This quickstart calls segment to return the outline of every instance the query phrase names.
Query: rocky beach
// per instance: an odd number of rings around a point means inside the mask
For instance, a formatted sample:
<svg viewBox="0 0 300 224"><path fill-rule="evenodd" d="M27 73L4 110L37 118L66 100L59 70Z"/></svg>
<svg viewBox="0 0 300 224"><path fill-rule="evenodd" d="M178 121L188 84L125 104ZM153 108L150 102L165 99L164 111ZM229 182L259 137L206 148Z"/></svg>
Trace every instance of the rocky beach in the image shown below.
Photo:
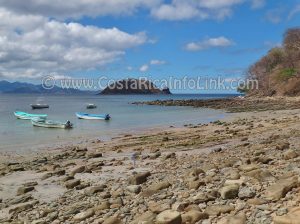
<svg viewBox="0 0 300 224"><path fill-rule="evenodd" d="M82 144L22 155L2 153L0 161L0 223L93 223L114 224L123 223L148 224L152 223L163 224L199 223L207 224L214 223L222 224L265 223L283 224L300 222L300 189L299 185L300 163L300 119L299 98L281 99L280 104L289 106L266 109L263 103L257 104L254 111L247 108L247 112L232 113L228 118L207 124L188 124L180 128L173 127L131 135L125 134L108 141L90 140ZM230 111L229 106L221 108Z"/></svg>

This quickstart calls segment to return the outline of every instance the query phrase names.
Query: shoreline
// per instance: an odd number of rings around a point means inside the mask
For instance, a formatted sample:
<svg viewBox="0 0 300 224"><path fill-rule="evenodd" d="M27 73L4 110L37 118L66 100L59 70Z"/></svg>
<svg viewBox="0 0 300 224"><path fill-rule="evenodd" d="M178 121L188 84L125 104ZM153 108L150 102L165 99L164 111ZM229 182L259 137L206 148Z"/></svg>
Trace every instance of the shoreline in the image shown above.
<svg viewBox="0 0 300 224"><path fill-rule="evenodd" d="M39 223L79 223L137 223L144 221L151 223L163 214L180 216L182 220L198 219L208 223L230 223L234 220L238 220L242 223L270 223L282 219L289 220L292 211L300 205L300 199L297 195L299 183L293 176L299 175L298 164L300 157L300 109L285 108L285 110L234 113L224 119L204 125L193 125L177 128L163 128L137 134L128 133L108 141L94 141L81 145L75 144L71 146L15 157L11 155L1 156L0 169L0 222L23 220ZM134 152L137 157L135 168L130 158Z"/></svg>

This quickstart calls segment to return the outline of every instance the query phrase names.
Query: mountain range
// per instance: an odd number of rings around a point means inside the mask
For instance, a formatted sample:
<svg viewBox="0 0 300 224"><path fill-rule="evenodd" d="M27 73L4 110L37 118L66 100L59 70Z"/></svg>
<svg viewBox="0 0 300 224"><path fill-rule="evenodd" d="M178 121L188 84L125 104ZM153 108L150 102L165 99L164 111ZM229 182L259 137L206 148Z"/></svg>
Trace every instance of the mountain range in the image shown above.
<svg viewBox="0 0 300 224"><path fill-rule="evenodd" d="M51 89L45 89L41 84L37 85L29 83L21 82L10 82L3 80L4 81L0 81L0 93L5 94L10 94L14 93L15 94L46 94L61 95L65 95L92 94L96 94L96 92L92 91L86 91L75 89L64 89L60 87L56 86L55 86Z"/></svg>

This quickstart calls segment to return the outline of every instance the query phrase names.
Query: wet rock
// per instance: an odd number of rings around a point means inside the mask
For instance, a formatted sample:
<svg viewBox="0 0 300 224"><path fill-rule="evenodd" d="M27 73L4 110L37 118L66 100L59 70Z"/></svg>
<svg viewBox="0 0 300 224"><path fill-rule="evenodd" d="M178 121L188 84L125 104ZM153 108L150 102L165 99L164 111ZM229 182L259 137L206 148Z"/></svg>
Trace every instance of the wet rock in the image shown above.
<svg viewBox="0 0 300 224"><path fill-rule="evenodd" d="M128 184L134 185L138 185L142 184L146 182L148 177L151 175L150 172L144 172L146 173L142 173L136 174L129 178L128 182L130 183Z"/></svg>
<svg viewBox="0 0 300 224"><path fill-rule="evenodd" d="M233 199L237 197L239 192L239 186L234 184L235 185L229 185L224 187L220 189L220 192L222 199Z"/></svg>
<svg viewBox="0 0 300 224"><path fill-rule="evenodd" d="M265 198L269 200L278 200L285 196L290 190L298 186L298 177L296 177L296 176L291 178L278 180L277 182L266 189Z"/></svg>
<svg viewBox="0 0 300 224"><path fill-rule="evenodd" d="M182 222L182 218L180 213L176 211L171 210L167 210L162 212L156 217L156 223L159 224L181 224Z"/></svg>

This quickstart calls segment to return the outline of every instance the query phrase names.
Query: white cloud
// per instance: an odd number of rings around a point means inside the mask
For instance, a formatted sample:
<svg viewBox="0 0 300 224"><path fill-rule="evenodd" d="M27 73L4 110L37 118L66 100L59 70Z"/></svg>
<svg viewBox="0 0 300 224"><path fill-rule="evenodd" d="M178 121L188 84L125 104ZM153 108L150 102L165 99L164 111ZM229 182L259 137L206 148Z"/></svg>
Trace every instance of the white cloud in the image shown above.
<svg viewBox="0 0 300 224"><path fill-rule="evenodd" d="M162 65L166 64L166 61L154 59L150 61L150 65Z"/></svg>
<svg viewBox="0 0 300 224"><path fill-rule="evenodd" d="M264 7L266 3L266 1L264 0L252 0L251 7L253 9L259 9Z"/></svg>
<svg viewBox="0 0 300 224"><path fill-rule="evenodd" d="M186 20L194 18L201 19L212 19L221 20L228 17L232 14L232 8L236 5L241 4L245 0L209 0L211 1L203 0L172 0L172 2L168 4L163 4L158 7L154 7L151 12L152 16L158 19L165 20L175 21L176 20Z"/></svg>
<svg viewBox="0 0 300 224"><path fill-rule="evenodd" d="M230 40L222 36L221 37L213 38L206 39L198 42L191 42L187 44L186 43L185 49L189 51L198 51L205 50L211 48L222 48L230 46L234 44L233 41Z"/></svg>
<svg viewBox="0 0 300 224"><path fill-rule="evenodd" d="M265 16L266 20L274 24L277 24L281 22L282 21L282 17L284 13L284 9L282 8L274 8L276 9L272 9L268 11L267 11Z"/></svg>
<svg viewBox="0 0 300 224"><path fill-rule="evenodd" d="M0 0L0 6L8 9L8 10L23 14L40 15L46 16L48 17L64 19L65 18L79 18L83 16L87 16L94 17L98 16L115 15L128 15L133 13L139 9L145 9L152 8L160 4L161 0L131 0L127 1L123 0L73 0L69 1L53 0L28 0L24 1L16 0Z"/></svg>
<svg viewBox="0 0 300 224"><path fill-rule="evenodd" d="M145 64L141 66L139 70L142 72L145 72L149 70L149 65Z"/></svg>
<svg viewBox="0 0 300 224"><path fill-rule="evenodd" d="M144 32L131 34L122 31L116 28L101 28L93 26L85 26L78 23L65 23L48 19L42 16L26 15L20 15L0 8L0 75L7 77L27 77L32 78L51 73L64 73L79 70L86 70L100 67L116 60L124 55L127 49L136 47L147 42L147 37Z"/></svg>
<svg viewBox="0 0 300 224"><path fill-rule="evenodd" d="M293 18L296 14L300 13L300 4L296 6L295 6L290 12L288 16L288 18L289 20Z"/></svg>

